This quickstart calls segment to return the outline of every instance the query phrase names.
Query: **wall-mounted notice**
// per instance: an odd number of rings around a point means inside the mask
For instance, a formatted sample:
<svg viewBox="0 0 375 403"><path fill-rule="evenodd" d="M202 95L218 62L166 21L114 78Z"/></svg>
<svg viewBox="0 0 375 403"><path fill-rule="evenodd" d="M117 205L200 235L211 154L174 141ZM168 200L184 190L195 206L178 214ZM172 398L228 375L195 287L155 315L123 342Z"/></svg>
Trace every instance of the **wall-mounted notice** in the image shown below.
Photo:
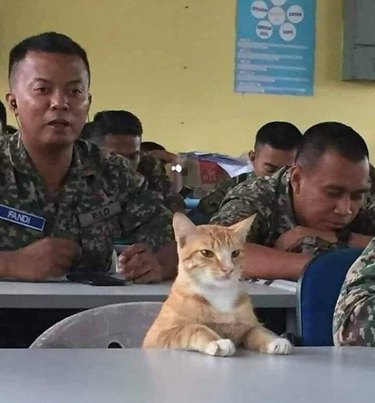
<svg viewBox="0 0 375 403"><path fill-rule="evenodd" d="M236 41L235 70L235 91L242 93L252 93L298 95L313 95L314 72L315 36L315 18L316 0L237 0Z"/></svg>

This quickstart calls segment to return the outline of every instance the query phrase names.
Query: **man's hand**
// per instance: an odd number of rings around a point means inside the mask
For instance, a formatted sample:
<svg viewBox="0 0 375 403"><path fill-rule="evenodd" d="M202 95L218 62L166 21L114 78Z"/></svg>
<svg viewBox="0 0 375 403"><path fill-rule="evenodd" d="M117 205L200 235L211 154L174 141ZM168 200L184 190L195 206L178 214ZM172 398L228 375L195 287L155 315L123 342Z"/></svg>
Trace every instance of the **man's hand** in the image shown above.
<svg viewBox="0 0 375 403"><path fill-rule="evenodd" d="M151 150L153 151L148 152L156 158L156 159L165 161L167 163L172 163L176 160L177 156L176 154L169 152L165 150Z"/></svg>
<svg viewBox="0 0 375 403"><path fill-rule="evenodd" d="M293 251L296 247L304 238L309 237L318 237L328 242L333 243L337 242L337 238L334 232L327 232L313 229L301 226L298 226L287 231L280 236L276 242L275 247L276 249L284 251Z"/></svg>
<svg viewBox="0 0 375 403"><path fill-rule="evenodd" d="M162 281L162 272L161 267L156 257L151 248L145 244L135 244L126 248L121 254L119 258L119 272L123 274L127 280L132 280L136 283L156 283Z"/></svg>
<svg viewBox="0 0 375 403"><path fill-rule="evenodd" d="M43 238L19 250L12 252L8 252L4 254L5 264L4 276L29 281L34 281L43 280L52 277L57 277L63 275L72 263L75 258L79 258L81 254L81 249L78 244L71 240L58 238Z"/></svg>

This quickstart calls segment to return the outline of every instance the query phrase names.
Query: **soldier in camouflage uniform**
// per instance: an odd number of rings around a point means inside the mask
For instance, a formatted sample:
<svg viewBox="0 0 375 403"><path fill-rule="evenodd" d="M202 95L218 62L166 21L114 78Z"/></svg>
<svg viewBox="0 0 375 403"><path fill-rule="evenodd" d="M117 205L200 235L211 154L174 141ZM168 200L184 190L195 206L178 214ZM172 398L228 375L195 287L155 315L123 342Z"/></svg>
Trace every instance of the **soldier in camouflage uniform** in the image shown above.
<svg viewBox="0 0 375 403"><path fill-rule="evenodd" d="M171 214L155 195L146 190L143 178L135 173L124 158L103 152L95 146L77 140L86 119L91 99L89 92L90 70L86 52L67 36L51 32L27 38L12 49L9 60L9 91L7 100L19 123L20 133L0 140L0 277L28 280L41 280L62 275L71 269L88 270L105 270L109 265L114 239L120 236L132 244L120 256L119 265L126 278L139 282L156 282L174 276L176 271L176 247L172 239ZM43 331L59 320L77 311L74 310L2 310L0 312L0 347L26 347Z"/></svg>
<svg viewBox="0 0 375 403"><path fill-rule="evenodd" d="M137 171L147 178L156 176L156 180L152 180L148 179L149 183L153 182L161 185L157 186L162 190L159 190L163 195L166 205L174 212L181 212L185 213L185 204L182 194L174 192L172 187L172 183L167 174L166 165L176 163L177 155L166 150L165 147L155 142L147 141L141 143L141 159ZM156 160L157 164L151 162ZM156 169L152 166L156 164ZM146 156L150 156L151 158L146 158Z"/></svg>
<svg viewBox="0 0 375 403"><path fill-rule="evenodd" d="M166 150L164 146L155 142L149 141L143 141L141 144L141 152L153 155L156 159L160 161L162 165L164 173L166 173L165 165L170 164L176 162L177 155L173 153Z"/></svg>
<svg viewBox="0 0 375 403"><path fill-rule="evenodd" d="M324 251L341 247L353 246L364 247L375 233L375 205L373 197L369 195L369 167L367 146L361 136L352 129L340 123L322 123L312 127L305 134L294 166L290 169L284 168L272 176L244 181L227 194L218 213L212 219L213 223L230 225L253 214L258 214L248 235L248 242L266 246L261 248L249 244L247 254L247 276L296 279L313 256Z"/></svg>
<svg viewBox="0 0 375 403"><path fill-rule="evenodd" d="M141 121L133 114L127 111L119 110L112 110L97 113L94 118L94 122L90 124L90 130L84 130L85 139L92 141L101 147L108 150L122 155L128 159L132 164L133 168L143 175L147 180L148 189L156 192L170 210L174 212L179 211L184 213L184 202L182 196L173 192L171 183L162 166L160 161L156 159L153 155L141 151L141 137L143 131Z"/></svg>
<svg viewBox="0 0 375 403"><path fill-rule="evenodd" d="M237 185L247 180L247 184L259 176L270 176L282 167L292 165L297 148L301 141L302 135L298 128L291 123L274 121L263 125L258 131L256 135L254 150L249 152L249 158L255 171L248 173L244 173L240 175L229 179L221 183L206 196L202 198L198 206L189 213L189 217L197 224L206 224L218 210L226 194Z"/></svg>
<svg viewBox="0 0 375 403"><path fill-rule="evenodd" d="M156 250L170 241L172 235L170 223L171 216L156 196L145 189L145 182L143 177L133 171L127 160L101 150L94 144L79 140L75 143L72 163L62 191L56 196L44 192L42 180L31 164L19 133L3 138L0 144L0 152L3 157L0 167L0 175L1 203L13 209L46 219L43 230L22 226L13 221L2 221L0 227L0 250L4 251L22 248L45 237L65 238L74 240L82 249L81 263L86 263L89 259L100 267L107 268L110 263L114 239L121 238L126 239L129 244L146 243ZM9 211L8 215L13 216Z"/></svg>
<svg viewBox="0 0 375 403"><path fill-rule="evenodd" d="M173 191L171 182L167 174L163 163L150 153L144 152L142 150L141 154L140 161L137 171L147 179L149 189L155 191L162 196L166 206L173 212L185 212L185 206L183 198L181 195Z"/></svg>
<svg viewBox="0 0 375 403"><path fill-rule="evenodd" d="M374 237L365 249L360 257L349 270L345 280L338 300L336 306L333 322L334 341L336 345L358 345L375 347L375 239Z"/></svg>
<svg viewBox="0 0 375 403"><path fill-rule="evenodd" d="M159 281L174 274L176 262L175 246L172 240L171 215L154 193L146 190L143 177L135 172L124 158L102 151L96 146L81 140L77 140L87 115L91 98L89 94L89 66L85 51L68 37L55 33L46 33L24 40L11 51L9 67L10 92L7 99L20 124L21 132L3 139L0 145L0 180L1 198L0 205L0 275L24 279L40 279L61 274L71 266L107 269L110 262L114 238L122 237L131 245L120 258L120 266L128 278L142 282Z"/></svg>

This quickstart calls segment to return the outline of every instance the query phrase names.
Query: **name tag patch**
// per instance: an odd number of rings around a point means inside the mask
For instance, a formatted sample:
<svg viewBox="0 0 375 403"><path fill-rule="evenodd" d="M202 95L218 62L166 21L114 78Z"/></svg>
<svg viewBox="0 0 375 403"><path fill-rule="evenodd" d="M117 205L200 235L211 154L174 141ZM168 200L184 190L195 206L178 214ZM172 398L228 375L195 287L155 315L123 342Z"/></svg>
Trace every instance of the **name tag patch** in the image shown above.
<svg viewBox="0 0 375 403"><path fill-rule="evenodd" d="M46 219L42 217L29 213L4 205L0 204L0 219L3 220L8 221L21 226L32 229L42 232L44 230Z"/></svg>
<svg viewBox="0 0 375 403"><path fill-rule="evenodd" d="M114 202L98 209L90 212L79 215L79 220L82 227L85 227L96 223L114 216L121 212L121 206L120 202Z"/></svg>

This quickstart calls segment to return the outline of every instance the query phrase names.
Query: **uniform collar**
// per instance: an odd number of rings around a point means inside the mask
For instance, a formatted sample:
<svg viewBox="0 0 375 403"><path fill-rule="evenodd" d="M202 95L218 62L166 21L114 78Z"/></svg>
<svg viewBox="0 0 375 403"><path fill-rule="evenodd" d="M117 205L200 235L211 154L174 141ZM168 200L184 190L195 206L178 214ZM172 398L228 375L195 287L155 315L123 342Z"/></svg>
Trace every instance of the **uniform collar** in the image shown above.
<svg viewBox="0 0 375 403"><path fill-rule="evenodd" d="M19 173L29 174L35 170L25 147L22 141L22 137L19 132L18 132L10 136L7 150L12 165ZM79 140L74 144L72 162L69 174L88 176L95 175L95 164L90 161L88 146L86 142Z"/></svg>

